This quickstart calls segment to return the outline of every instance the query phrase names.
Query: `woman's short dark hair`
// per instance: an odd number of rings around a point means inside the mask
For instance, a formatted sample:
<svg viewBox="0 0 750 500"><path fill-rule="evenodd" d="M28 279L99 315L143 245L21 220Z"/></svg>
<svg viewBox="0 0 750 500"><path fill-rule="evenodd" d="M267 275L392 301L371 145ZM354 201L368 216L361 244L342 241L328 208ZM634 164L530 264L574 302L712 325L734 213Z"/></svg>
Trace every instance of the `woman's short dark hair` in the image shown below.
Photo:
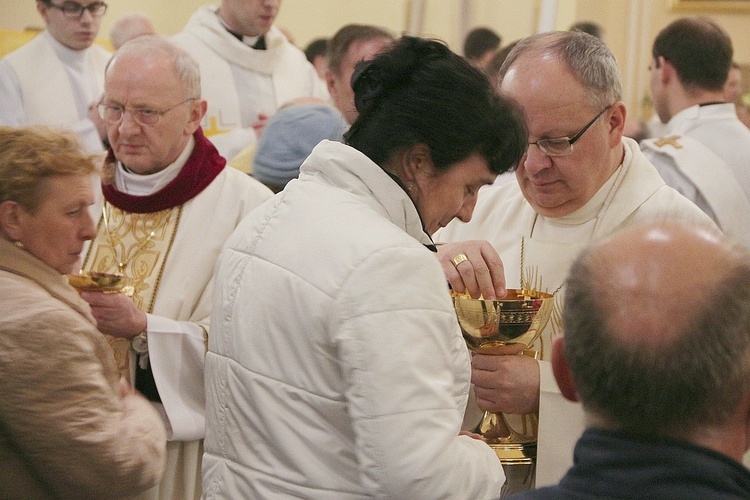
<svg viewBox="0 0 750 500"><path fill-rule="evenodd" d="M416 144L426 144L430 149L433 163L438 171L448 170L451 165L477 153L487 158L492 173L499 174L513 168L525 153L527 146L527 132L522 112L514 101L496 94L487 76L438 41L404 36L389 50L370 61L359 63L352 78L355 101L359 116L346 135L347 144L357 149L381 166L394 154Z"/></svg>

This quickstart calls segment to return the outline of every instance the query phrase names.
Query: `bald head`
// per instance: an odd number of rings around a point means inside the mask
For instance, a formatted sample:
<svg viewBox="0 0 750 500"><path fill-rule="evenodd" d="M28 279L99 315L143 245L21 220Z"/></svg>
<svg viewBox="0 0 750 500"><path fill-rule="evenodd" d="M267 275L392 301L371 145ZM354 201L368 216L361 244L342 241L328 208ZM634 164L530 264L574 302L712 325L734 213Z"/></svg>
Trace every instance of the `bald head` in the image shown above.
<svg viewBox="0 0 750 500"><path fill-rule="evenodd" d="M132 13L121 16L114 22L110 32L110 43L115 51L128 41L144 35L148 35L155 34L156 32L150 19L145 14L137 13Z"/></svg>
<svg viewBox="0 0 750 500"><path fill-rule="evenodd" d="M685 438L704 430L707 425L724 425L750 396L750 258L746 252L712 231L676 222L661 222L624 230L590 247L574 263L568 278L564 315L564 357L579 397L589 415L609 426L640 434L664 435Z"/></svg>
<svg viewBox="0 0 750 500"><path fill-rule="evenodd" d="M674 340L700 312L707 296L724 281L735 265L737 255L721 236L710 230L683 225L675 222L664 222L659 224L628 229L594 247L588 255L592 281L607 319L609 330L623 342L651 343L655 346Z"/></svg>
<svg viewBox="0 0 750 500"><path fill-rule="evenodd" d="M105 75L119 61L125 59L133 59L142 61L143 65L148 61L159 59L163 62L170 62L178 78L190 97L199 98L201 94L200 74L198 65L192 57L183 49L175 45L166 37L162 35L142 35L126 42L109 61L105 70ZM154 70L153 79L158 79L165 71L166 64Z"/></svg>

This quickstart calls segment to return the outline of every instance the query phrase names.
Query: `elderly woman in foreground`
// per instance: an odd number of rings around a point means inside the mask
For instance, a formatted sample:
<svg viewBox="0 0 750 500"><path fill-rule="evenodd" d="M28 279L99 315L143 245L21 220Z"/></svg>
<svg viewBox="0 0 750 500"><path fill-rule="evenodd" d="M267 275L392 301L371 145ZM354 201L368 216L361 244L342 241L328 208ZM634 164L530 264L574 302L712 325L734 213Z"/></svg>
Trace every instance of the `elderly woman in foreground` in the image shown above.
<svg viewBox="0 0 750 500"><path fill-rule="evenodd" d="M88 305L68 283L65 275L77 269L83 244L95 235L95 227L87 209L93 202L94 159L83 155L77 140L47 128L0 128L0 396L0 497L31 498L120 498L132 496L156 483L162 472L165 449L165 428L147 400L119 380L111 351L96 325Z"/></svg>

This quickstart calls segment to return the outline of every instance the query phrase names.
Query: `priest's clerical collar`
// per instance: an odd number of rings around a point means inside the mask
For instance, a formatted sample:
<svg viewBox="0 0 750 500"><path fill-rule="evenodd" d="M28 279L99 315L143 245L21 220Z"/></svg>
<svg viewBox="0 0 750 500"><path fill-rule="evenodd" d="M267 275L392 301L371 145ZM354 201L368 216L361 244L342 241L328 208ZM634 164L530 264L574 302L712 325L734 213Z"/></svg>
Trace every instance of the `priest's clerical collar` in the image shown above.
<svg viewBox="0 0 750 500"><path fill-rule="evenodd" d="M265 38L263 34L256 36L246 36L231 29L226 23L220 16L218 9L216 13L219 20L222 25L226 31L243 43L257 50L266 50Z"/></svg>

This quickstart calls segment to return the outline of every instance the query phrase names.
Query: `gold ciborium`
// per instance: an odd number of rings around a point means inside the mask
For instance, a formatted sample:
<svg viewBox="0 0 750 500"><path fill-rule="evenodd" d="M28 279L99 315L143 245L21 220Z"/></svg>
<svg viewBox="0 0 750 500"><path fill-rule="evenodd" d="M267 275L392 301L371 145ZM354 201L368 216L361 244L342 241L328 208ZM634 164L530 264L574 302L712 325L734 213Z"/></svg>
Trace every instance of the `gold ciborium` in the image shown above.
<svg viewBox="0 0 750 500"><path fill-rule="evenodd" d="M128 286L129 280L121 274L115 274L95 272L82 272L78 274L67 274L69 284L75 288L80 292L84 291L88 291L110 293L119 293Z"/></svg>
<svg viewBox="0 0 750 500"><path fill-rule="evenodd" d="M541 333L552 315L555 300L553 294L531 290L508 289L506 297L500 300L473 299L466 295L454 295L453 300L459 323L465 340L470 350L479 354L500 355L517 355L530 348ZM494 450L504 465L525 464L533 464L536 457L536 415L524 416L533 423L530 434L522 434L513 430L502 413L485 412L481 422L474 432L479 433Z"/></svg>

